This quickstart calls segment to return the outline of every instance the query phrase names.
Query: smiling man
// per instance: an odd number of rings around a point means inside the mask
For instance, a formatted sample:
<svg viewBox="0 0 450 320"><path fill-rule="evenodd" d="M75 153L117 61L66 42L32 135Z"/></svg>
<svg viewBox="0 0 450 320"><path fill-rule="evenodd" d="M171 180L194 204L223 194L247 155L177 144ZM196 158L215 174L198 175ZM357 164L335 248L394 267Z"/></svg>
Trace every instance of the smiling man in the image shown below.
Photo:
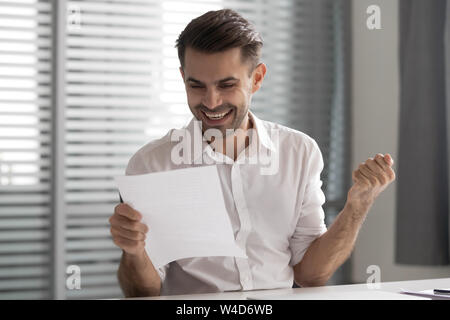
<svg viewBox="0 0 450 320"><path fill-rule="evenodd" d="M200 158L216 165L222 185L224 199L237 244L246 252L248 258L228 257L196 257L177 260L156 270L144 250L147 232L152 233L152 227L141 223L142 214L125 204L118 204L110 221L114 243L122 249L123 253L118 275L121 286L126 296L144 296L283 288L292 287L294 281L301 286L323 286L336 270L350 255L360 228L371 206L379 194L394 180L393 161L389 155L378 154L361 164L353 173L353 185L348 192L345 206L327 231L322 206L325 202L320 175L323 168L322 156L316 142L304 133L258 118L249 110L253 94L261 88L267 67L260 61L262 39L252 25L237 13L231 10L210 11L190 22L177 40L181 76L185 84L189 107L194 116L184 130L193 138L196 131L203 133L199 150L194 149L190 163L176 164L171 157L175 143L172 137L177 130L172 130L165 136L142 147L130 160L126 171L128 175L171 170L204 164L195 161ZM270 174L261 174L261 163L241 163L239 159L255 156L246 152L252 145L259 153L276 152L280 167ZM207 134L211 129L216 133L212 139Z"/></svg>
<svg viewBox="0 0 450 320"><path fill-rule="evenodd" d="M186 89L189 107L195 118L201 122L202 132L217 130L221 132L212 139L211 145L213 149L235 160L242 150L248 146L249 139L244 139L249 136L248 130L253 128L249 112L252 94L259 90L267 68L261 63L254 67L253 57L243 57L240 46L223 51L204 52L190 46L185 47L182 33L179 42L180 61L183 61L180 70Z"/></svg>

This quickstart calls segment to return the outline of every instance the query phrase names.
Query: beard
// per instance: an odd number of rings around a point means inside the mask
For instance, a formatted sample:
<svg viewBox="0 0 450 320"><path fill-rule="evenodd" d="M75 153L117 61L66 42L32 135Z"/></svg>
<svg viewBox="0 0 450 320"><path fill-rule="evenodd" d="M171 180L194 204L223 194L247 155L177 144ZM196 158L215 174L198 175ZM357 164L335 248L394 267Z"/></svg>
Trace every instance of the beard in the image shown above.
<svg viewBox="0 0 450 320"><path fill-rule="evenodd" d="M223 124L214 126L215 125L209 125L206 121L206 116L204 112L213 112L202 104L198 104L191 109L193 113L197 120L202 122L202 129L203 133L209 129L216 129L220 131L224 137L233 134L234 131L240 127L247 113L248 109L248 105L244 104L240 106L238 106L228 103L226 103L214 108L214 113L220 113L229 112L231 113L225 117L232 117Z"/></svg>

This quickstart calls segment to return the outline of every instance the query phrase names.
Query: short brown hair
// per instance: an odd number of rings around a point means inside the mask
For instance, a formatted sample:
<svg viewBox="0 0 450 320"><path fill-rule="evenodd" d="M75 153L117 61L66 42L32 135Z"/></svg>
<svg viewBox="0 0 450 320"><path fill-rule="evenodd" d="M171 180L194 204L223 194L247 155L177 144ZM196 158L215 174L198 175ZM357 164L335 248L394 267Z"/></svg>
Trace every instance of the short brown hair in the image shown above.
<svg viewBox="0 0 450 320"><path fill-rule="evenodd" d="M186 48L190 47L193 49L208 53L215 53L238 47L241 47L241 57L243 62L250 60L251 64L251 72L258 65L263 44L263 40L252 24L235 11L230 9L224 9L216 11L210 11L192 20L181 33L176 42L176 46L181 66L184 70L185 60L184 62Z"/></svg>

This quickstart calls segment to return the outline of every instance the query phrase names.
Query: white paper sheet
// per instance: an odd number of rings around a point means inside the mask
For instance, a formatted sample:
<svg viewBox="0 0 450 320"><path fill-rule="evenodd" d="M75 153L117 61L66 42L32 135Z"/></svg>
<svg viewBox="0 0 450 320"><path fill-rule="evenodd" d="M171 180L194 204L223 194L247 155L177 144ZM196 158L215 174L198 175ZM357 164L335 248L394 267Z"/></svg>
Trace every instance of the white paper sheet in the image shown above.
<svg viewBox="0 0 450 320"><path fill-rule="evenodd" d="M450 300L450 295L438 294L436 294L434 293L434 289L430 289L419 291L415 291L411 290L401 289L401 292L406 294L419 296L424 297L428 297L433 299L442 300Z"/></svg>
<svg viewBox="0 0 450 320"><path fill-rule="evenodd" d="M205 166L139 175L114 177L124 202L128 204L143 215L142 222L148 225L149 229L146 240L146 251L156 269L174 260L192 257L219 256L233 256L247 258L244 251L235 243L232 227L226 210L218 174L216 166Z"/></svg>

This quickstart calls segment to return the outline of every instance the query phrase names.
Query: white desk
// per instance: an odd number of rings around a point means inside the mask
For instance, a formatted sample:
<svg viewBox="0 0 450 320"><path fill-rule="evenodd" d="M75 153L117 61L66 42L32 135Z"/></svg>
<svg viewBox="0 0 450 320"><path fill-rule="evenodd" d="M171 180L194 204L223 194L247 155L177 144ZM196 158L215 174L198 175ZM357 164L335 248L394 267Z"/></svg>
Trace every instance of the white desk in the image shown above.
<svg viewBox="0 0 450 320"><path fill-rule="evenodd" d="M336 293L343 293L343 299L364 299L364 295L359 294L364 291L367 292L375 290L393 293L398 293L403 289L413 291L418 291L436 288L450 288L450 278L443 278L439 279L416 280L410 281L386 282L379 283L380 287L376 289L370 289L367 284L344 285L301 288L295 288L264 290L247 291L185 295L179 295L139 298L132 298L134 299L157 300L245 300L249 297L255 297L265 299L276 299L277 295L284 297L289 296L289 299L296 299L300 300L307 299L314 299L321 300L336 299ZM399 299L414 299L418 297L403 294L398 296Z"/></svg>

